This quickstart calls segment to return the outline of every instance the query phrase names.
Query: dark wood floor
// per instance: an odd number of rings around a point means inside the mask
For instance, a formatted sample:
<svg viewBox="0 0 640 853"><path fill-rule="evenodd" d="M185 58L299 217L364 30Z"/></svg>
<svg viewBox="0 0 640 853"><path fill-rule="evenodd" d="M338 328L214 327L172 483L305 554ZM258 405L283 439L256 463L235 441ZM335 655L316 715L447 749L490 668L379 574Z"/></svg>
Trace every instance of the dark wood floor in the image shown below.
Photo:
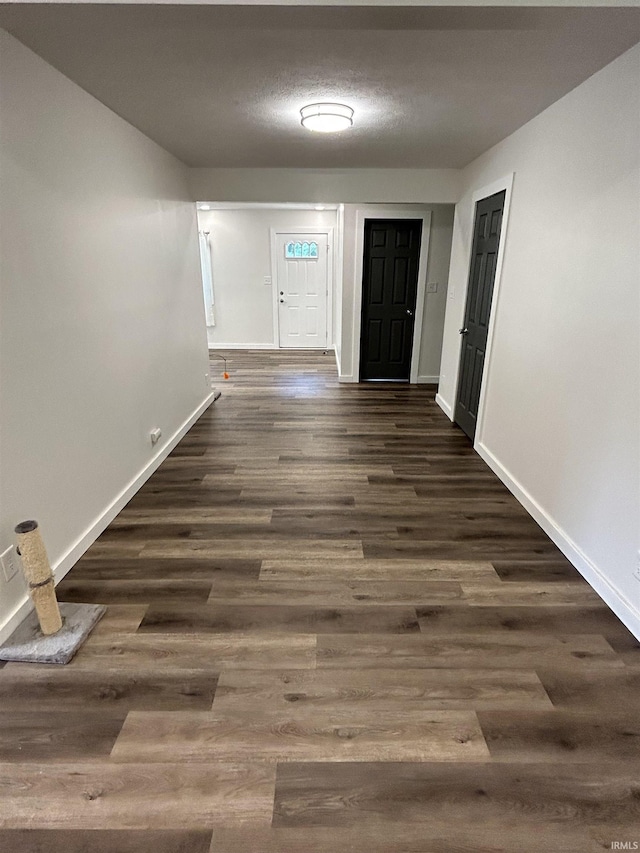
<svg viewBox="0 0 640 853"><path fill-rule="evenodd" d="M313 353L235 353L228 358L231 381L215 383L225 392L59 586L60 600L106 603L109 612L73 663L63 668L8 664L0 671L0 849L9 853L364 853L589 853L640 840L640 647L473 451L466 438L435 406L433 388L386 385L338 386L332 356Z"/></svg>

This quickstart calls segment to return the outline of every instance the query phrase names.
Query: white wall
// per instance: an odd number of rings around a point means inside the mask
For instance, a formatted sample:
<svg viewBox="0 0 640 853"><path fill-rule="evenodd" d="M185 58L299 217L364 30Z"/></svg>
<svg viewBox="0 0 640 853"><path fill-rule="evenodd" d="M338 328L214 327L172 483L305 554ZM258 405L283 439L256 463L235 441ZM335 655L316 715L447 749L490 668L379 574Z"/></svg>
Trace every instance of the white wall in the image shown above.
<svg viewBox="0 0 640 853"><path fill-rule="evenodd" d="M459 187L460 171L453 169L263 169L258 168L240 169L193 168L188 172L193 199L237 202L370 203L455 203L460 196Z"/></svg>
<svg viewBox="0 0 640 853"><path fill-rule="evenodd" d="M473 218L472 192L509 173L515 173L498 304L494 305L495 339L484 387L486 403L480 450L610 605L640 637L640 583L632 576L639 553L639 328L640 258L639 253L640 47L636 46L469 166L463 173L464 195L457 208L449 285L456 297L448 301L440 392L446 406L454 404L460 344L458 330L463 316Z"/></svg>
<svg viewBox="0 0 640 853"><path fill-rule="evenodd" d="M207 329L210 346L223 347L227 345L262 346L278 346L274 340L272 287L264 285L264 277L272 276L270 228L311 227L336 227L336 210L317 211L313 210L246 209L198 211L199 229L210 232L215 305L215 327Z"/></svg>
<svg viewBox="0 0 640 853"><path fill-rule="evenodd" d="M0 30L1 85L0 316L0 551L12 545L14 524L26 518L38 518L52 562L61 576L108 522L127 486L165 453L170 439L210 395L206 342L194 206L189 195L185 167L10 36ZM23 580L18 576L8 584L0 581L0 631L25 597ZM164 432L160 445L152 449L148 431L157 426Z"/></svg>
<svg viewBox="0 0 640 853"><path fill-rule="evenodd" d="M417 215L431 211L431 227L427 268L427 281L438 283L438 292L426 294L422 323L422 335L418 373L419 381L436 382L439 374L444 319L446 304L446 293L451 247L454 209L453 205L434 204L410 205L405 204L397 206L403 210L415 210ZM359 342L354 340L354 315L361 310L355 284L356 221L357 213L363 205L346 204L344 211L344 243L342 303L342 322L340 372L342 378L348 381L358 381L355 363ZM392 209L394 205L384 205L384 210ZM376 205L367 205L367 209L374 209Z"/></svg>

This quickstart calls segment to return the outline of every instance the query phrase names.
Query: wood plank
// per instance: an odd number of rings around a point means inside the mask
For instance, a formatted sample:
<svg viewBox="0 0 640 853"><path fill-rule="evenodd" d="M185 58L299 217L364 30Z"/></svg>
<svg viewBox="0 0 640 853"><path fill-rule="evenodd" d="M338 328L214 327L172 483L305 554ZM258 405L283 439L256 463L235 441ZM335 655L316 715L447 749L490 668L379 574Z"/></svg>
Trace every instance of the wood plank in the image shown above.
<svg viewBox="0 0 640 853"><path fill-rule="evenodd" d="M494 606L503 604L508 606L527 605L539 603L544 607L551 607L573 605L577 606L590 605L603 605L602 600L587 584L565 583L556 582L552 584L538 583L528 583L488 585L477 582L473 583L463 582L462 587L465 601L470 605L481 606Z"/></svg>
<svg viewBox="0 0 640 853"><path fill-rule="evenodd" d="M309 524L332 528L344 524L346 520L350 524L361 525L384 522L395 528L411 525L442 525L453 520L457 523L466 522L470 525L484 519L496 526L516 520L532 522L523 509L520 510L524 517L509 503L486 500L461 502L448 500L432 501L420 500L415 495L409 506L397 502L395 492L386 494L387 507L382 505L374 514L362 499L365 506L360 506L361 496L356 496L356 506L342 510L330 509L319 510L307 507L295 508L277 508L273 510L272 523L293 526ZM574 568L573 573L580 577Z"/></svg>
<svg viewBox="0 0 640 853"><path fill-rule="evenodd" d="M361 542L352 540L306 540L298 542L289 540L275 541L269 539L241 542L225 540L205 541L184 540L180 541L155 539L150 543L146 544L142 550L142 556L151 558L178 557L187 557L197 559L242 558L273 559L301 559L319 557L328 558L337 557L362 558L363 554Z"/></svg>
<svg viewBox="0 0 640 853"><path fill-rule="evenodd" d="M303 706L319 711L329 712L335 709L361 709L367 713L402 711L417 709L515 709L530 710L551 708L552 704L537 675L532 671L480 669L389 669L376 668L359 671L351 669L269 671L271 672L227 670L221 674L214 700L214 710L243 712L253 707L290 714L291 705L295 704L296 712Z"/></svg>
<svg viewBox="0 0 640 853"><path fill-rule="evenodd" d="M87 761L93 761L101 756L108 756L120 732L126 716L124 712L89 711L76 709L39 710L0 711L0 763L13 761L28 762L65 762L74 761L80 764Z"/></svg>
<svg viewBox="0 0 640 853"><path fill-rule="evenodd" d="M260 579L294 579L323 580L339 579L358 580L375 580L388 582L405 581L446 581L461 582L465 580L476 579L499 580L497 575L491 564L487 561L411 560L395 559L348 559L333 558L329 560L311 559L263 560Z"/></svg>
<svg viewBox="0 0 640 853"><path fill-rule="evenodd" d="M365 558L377 559L405 559L445 560L490 561L500 558L519 558L529 559L537 555L556 555L557 549L550 541L509 539L503 540L494 538L476 539L465 541L447 539L439 540L386 540L364 537L362 545Z"/></svg>
<svg viewBox="0 0 640 853"><path fill-rule="evenodd" d="M0 797L2 801L2 829L25 828L80 830L113 829L166 829L209 830L216 825L233 826L252 824L268 826L271 820L274 785L274 767L264 763L243 764L217 762L213 764L121 764L100 762L91 764L0 764Z"/></svg>
<svg viewBox="0 0 640 853"><path fill-rule="evenodd" d="M146 612L148 604L113 604L108 606L105 614L102 618L92 630L92 635L110 635L114 633L135 633L139 626Z"/></svg>
<svg viewBox="0 0 640 853"><path fill-rule="evenodd" d="M278 827L356 827L364 823L383 832L392 833L395 827L420 826L425 847L443 838L455 843L457 829L460 842L470 844L472 831L475 849L507 843L511 829L526 839L530 834L540 842L539 850L553 841L556 829L568 831L579 841L585 824L635 819L640 826L640 800L636 795L638 765L619 769L611 765L477 764L447 763L285 763L278 766L273 826Z"/></svg>
<svg viewBox="0 0 640 853"><path fill-rule="evenodd" d="M364 709L332 709L328 712L291 704L288 714L266 711L256 706L254 713L194 712L132 712L128 716L111 754L113 761L155 762L242 761L286 762L304 759L314 761L487 761L489 754L474 712L459 710L377 711L371 714Z"/></svg>
<svg viewBox="0 0 640 853"><path fill-rule="evenodd" d="M250 580L259 576L262 561L255 559L201 559L160 557L156 558L139 557L125 560L93 559L90 551L74 568L70 581L94 580L99 581L123 580L140 581L144 580L157 581L212 581L219 578Z"/></svg>
<svg viewBox="0 0 640 853"><path fill-rule="evenodd" d="M588 634L613 634L626 630L612 612L602 603L596 606L557 605L551 606L542 605L486 606L477 607L454 602L451 606L446 604L427 607L417 606L416 610L422 632L426 634L441 633L481 633L487 631L499 631L510 633L522 631L537 632L541 635Z"/></svg>
<svg viewBox="0 0 640 853"><path fill-rule="evenodd" d="M265 506L273 508L282 507L293 507L306 506L318 509L326 509L344 507L352 507L355 503L354 493L334 492L323 491L307 492L303 490L294 490L283 487L279 490L273 489L269 490L247 489L242 489L242 496L237 500L236 505L256 507Z"/></svg>
<svg viewBox="0 0 640 853"><path fill-rule="evenodd" d="M621 714L616 710L603 720L600 712L568 711L554 710L550 711L492 710L479 712L479 720L492 756L498 761L527 763L532 762L584 763L593 764L599 763L640 761L640 721L637 712Z"/></svg>
<svg viewBox="0 0 640 853"><path fill-rule="evenodd" d="M636 639L625 627L618 623L615 630L607 631L607 640L627 666L634 667L640 667L640 639Z"/></svg>
<svg viewBox="0 0 640 853"><path fill-rule="evenodd" d="M249 480L252 488L259 488L261 483L270 486L286 485L293 486L297 484L305 486L311 482L321 488L331 487L337 482L348 490L351 486L368 485L370 481L367 473L355 468L345 468L341 470L332 470L324 466L317 466L315 471L299 466L286 466L280 465L275 469L265 469L255 468L250 472L239 472L232 475L220 474L207 474L204 478L203 482L205 486L212 484L232 484ZM382 474L393 475L389 466L373 466L382 469Z"/></svg>
<svg viewBox="0 0 640 853"><path fill-rule="evenodd" d="M372 606L398 604L424 605L460 601L462 594L460 583L445 581L370 581L333 579L329 581L308 579L294 580L262 580L252 585L240 582L214 581L208 603L221 605L234 604L285 604L289 605Z"/></svg>
<svg viewBox="0 0 640 853"><path fill-rule="evenodd" d="M257 538L263 538L269 535L271 529L270 523L246 524L218 522L214 521L208 522L171 523L126 524L122 523L118 527L110 528L102 534L102 538L114 541L133 543L143 543L150 538L173 539L179 541L183 539L203 539L214 540L221 536L253 536Z"/></svg>
<svg viewBox="0 0 640 853"><path fill-rule="evenodd" d="M538 541L542 538L540 530L530 517L523 517L505 512L498 516L485 515L478 517L473 514L464 514L433 515L415 522L402 521L397 524L397 531L400 539L412 541L427 541L452 539L458 541L470 541L490 539L494 541Z"/></svg>
<svg viewBox="0 0 640 853"><path fill-rule="evenodd" d="M116 830L4 830L0 830L0 848L8 853L53 853L53 851L63 851L67 853L209 853L212 834L211 830L196 831Z"/></svg>
<svg viewBox="0 0 640 853"><path fill-rule="evenodd" d="M470 634L424 635L398 635L389 640L389 636L375 634L361 635L319 635L317 641L317 667L322 668L443 668L463 667L528 669L564 664L578 668L606 662L612 667L624 667L623 663L603 638L595 635L557 637L521 631L517 633L486 632L478 636Z"/></svg>
<svg viewBox="0 0 640 853"><path fill-rule="evenodd" d="M0 673L0 712L24 711L36 708L41 711L76 711L80 709L88 711L99 710L104 713L121 712L132 710L197 710L210 708L215 694L218 676L209 669L204 671L186 669L176 672L167 672L166 668L149 663L147 667L138 669L123 667L123 671L113 670L109 661L109 668L99 667L87 669L73 665L55 668L43 665L11 663Z"/></svg>
<svg viewBox="0 0 640 853"><path fill-rule="evenodd" d="M456 822L438 832L428 833L418 824L394 824L388 830L373 822L370 826L364 817L356 826L276 826L267 830L214 828L210 853L244 853L255 850L262 853L330 853L343 850L352 853L460 853L465 852L499 853L516 850L520 853L547 853L552 850L556 853L602 853L602 849L610 849L611 839L634 837L627 827L579 828L574 825L566 827L559 822L549 825L539 822L505 823L500 829L484 828L480 820L473 828L473 838L464 820Z"/></svg>
<svg viewBox="0 0 640 853"><path fill-rule="evenodd" d="M148 603L153 601L198 602L207 602L211 589L211 582L207 580L192 579L176 580L137 579L107 580L76 580L68 575L57 587L58 596L60 601L111 604L129 604L135 601Z"/></svg>
<svg viewBox="0 0 640 853"><path fill-rule="evenodd" d="M150 540L174 541L178 543L183 540L213 542L222 540L227 542L236 541L244 546L249 540L292 543L299 540L354 539L360 538L360 532L358 528L344 524L340 530L326 530L313 525L304 527L293 528L271 524L229 524L223 523L197 524L193 523L188 525L140 525L124 526L115 531L103 535L103 541L135 543L142 547ZM398 537L394 526L378 525L365 532Z"/></svg>
<svg viewBox="0 0 640 853"><path fill-rule="evenodd" d="M239 507L206 507L192 508L188 510L175 509L163 513L159 516L154 512L126 507L120 515L116 517L110 526L112 530L122 526L143 525L188 524L213 523L234 525L239 524L243 525L248 524L265 525L271 523L272 511L268 509L255 509ZM162 467L171 462L170 457ZM183 466L184 462L180 460L179 465Z"/></svg>
<svg viewBox="0 0 640 853"><path fill-rule="evenodd" d="M375 609L363 607L314 607L302 605L276 605L262 604L256 605L230 604L226 602L218 606L212 603L198 607L190 607L150 605L137 633L156 634L225 634L229 632L276 632L300 634L343 633L383 633L400 634L420 631L415 609L407 606L389 606L379 605Z"/></svg>
<svg viewBox="0 0 640 853"><path fill-rule="evenodd" d="M177 635L114 635L108 638L91 636L74 659L73 666L78 669L94 669L99 666L103 671L114 670L125 672L150 667L155 673L195 669L216 674L224 667L229 666L236 668L311 668L315 667L316 645L316 636L308 635L274 634Z"/></svg>
<svg viewBox="0 0 640 853"><path fill-rule="evenodd" d="M577 570L565 557L546 560L492 560L493 565L501 580L511 582L536 582L547 583L558 582L565 583L569 582L586 583Z"/></svg>
<svg viewBox="0 0 640 853"><path fill-rule="evenodd" d="M587 667L576 670L572 668L556 666L542 666L537 669L537 673L554 706L561 709L584 710L598 710L604 722L612 712L628 713L636 711L640 705L640 670L627 667L613 667L604 664Z"/></svg>

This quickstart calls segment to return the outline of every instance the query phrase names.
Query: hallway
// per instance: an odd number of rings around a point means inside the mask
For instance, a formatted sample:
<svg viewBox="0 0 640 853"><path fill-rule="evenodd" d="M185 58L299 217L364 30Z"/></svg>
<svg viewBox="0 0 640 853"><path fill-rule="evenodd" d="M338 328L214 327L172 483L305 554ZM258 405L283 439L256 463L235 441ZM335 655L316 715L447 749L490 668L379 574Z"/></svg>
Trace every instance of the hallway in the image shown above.
<svg viewBox="0 0 640 853"><path fill-rule="evenodd" d="M0 849L9 853L414 853L562 853L596 853L619 841L640 841L640 646L434 404L432 386L338 385L332 352L227 352L230 380L213 383L224 393L57 588L60 600L107 603L108 613L72 664L62 669L9 663L0 669ZM212 358L212 375L221 377L222 361Z"/></svg>

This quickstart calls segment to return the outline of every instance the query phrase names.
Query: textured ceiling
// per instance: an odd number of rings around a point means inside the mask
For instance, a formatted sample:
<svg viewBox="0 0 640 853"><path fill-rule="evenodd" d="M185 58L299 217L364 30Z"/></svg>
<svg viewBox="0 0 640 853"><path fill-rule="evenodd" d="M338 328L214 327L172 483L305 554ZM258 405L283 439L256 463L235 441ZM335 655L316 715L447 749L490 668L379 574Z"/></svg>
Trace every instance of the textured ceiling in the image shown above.
<svg viewBox="0 0 640 853"><path fill-rule="evenodd" d="M0 25L136 127L191 166L340 168L345 167L462 167L640 40L640 9L546 9L223 6L100 6L0 5ZM344 101L355 108L355 127L339 136L315 135L300 127L298 111L303 104L324 98Z"/></svg>

